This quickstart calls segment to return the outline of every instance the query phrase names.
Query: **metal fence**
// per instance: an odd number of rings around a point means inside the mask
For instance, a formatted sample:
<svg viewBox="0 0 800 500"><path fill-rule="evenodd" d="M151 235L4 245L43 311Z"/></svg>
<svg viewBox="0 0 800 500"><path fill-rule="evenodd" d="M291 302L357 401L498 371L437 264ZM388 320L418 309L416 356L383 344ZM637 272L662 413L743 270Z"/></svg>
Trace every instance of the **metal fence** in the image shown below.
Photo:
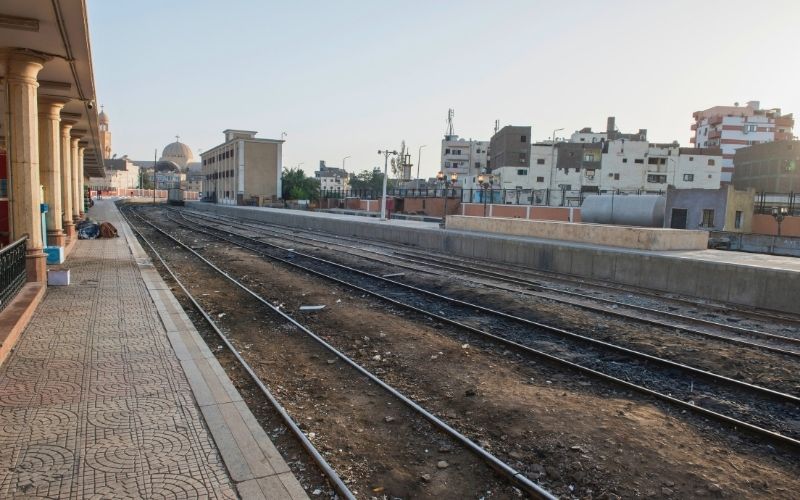
<svg viewBox="0 0 800 500"><path fill-rule="evenodd" d="M27 237L23 237L7 246L0 249L0 311L2 311L13 299L23 286L26 280L26 263L25 254Z"/></svg>
<svg viewBox="0 0 800 500"><path fill-rule="evenodd" d="M560 189L543 189L539 190L525 189L499 189L491 187L483 188L471 188L453 187L455 188L387 189L387 196L402 198L441 198L445 196L458 199L464 203L485 203L519 205L580 207L586 197L599 194L633 195L654 194L664 194L664 191L649 191L639 190L635 191L607 190L594 192ZM355 190L325 190L320 193L320 198L337 199L354 198L372 200L380 199L382 192L367 189Z"/></svg>
<svg viewBox="0 0 800 500"><path fill-rule="evenodd" d="M755 213L764 214L772 214L772 207L787 208L787 215L794 216L800 216L800 193L767 193L758 193L755 198Z"/></svg>

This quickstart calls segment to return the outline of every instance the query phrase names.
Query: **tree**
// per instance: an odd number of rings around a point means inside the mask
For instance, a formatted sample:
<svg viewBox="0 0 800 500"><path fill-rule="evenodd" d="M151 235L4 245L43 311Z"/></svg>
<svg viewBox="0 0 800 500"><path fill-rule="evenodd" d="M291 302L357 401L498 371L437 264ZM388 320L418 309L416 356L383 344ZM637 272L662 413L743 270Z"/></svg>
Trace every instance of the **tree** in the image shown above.
<svg viewBox="0 0 800 500"><path fill-rule="evenodd" d="M291 169L284 168L282 175L282 198L286 200L288 199L297 200L314 200L318 198L319 194L319 180L306 176L304 171L299 168Z"/></svg>
<svg viewBox="0 0 800 500"><path fill-rule="evenodd" d="M379 170L365 170L357 174L350 174L349 181L349 185L352 190L371 190L374 194L378 194L382 192L382 186L384 174ZM389 185L391 185L393 181L389 180Z"/></svg>

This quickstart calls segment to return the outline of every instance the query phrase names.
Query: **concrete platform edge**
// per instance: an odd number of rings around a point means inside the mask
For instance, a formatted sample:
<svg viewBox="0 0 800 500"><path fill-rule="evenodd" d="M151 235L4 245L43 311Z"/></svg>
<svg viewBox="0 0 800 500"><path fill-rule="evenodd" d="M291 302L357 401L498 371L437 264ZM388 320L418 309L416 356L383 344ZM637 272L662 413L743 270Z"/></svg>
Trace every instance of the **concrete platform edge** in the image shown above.
<svg viewBox="0 0 800 500"><path fill-rule="evenodd" d="M154 267L148 255L144 250L128 225L123 221L118 229L121 237L125 238L132 255L137 263L146 287L168 334L169 341L179 358L197 404L231 478L241 498L289 499L298 500L307 497L303 488L252 413L243 401L237 390L201 337L175 297Z"/></svg>

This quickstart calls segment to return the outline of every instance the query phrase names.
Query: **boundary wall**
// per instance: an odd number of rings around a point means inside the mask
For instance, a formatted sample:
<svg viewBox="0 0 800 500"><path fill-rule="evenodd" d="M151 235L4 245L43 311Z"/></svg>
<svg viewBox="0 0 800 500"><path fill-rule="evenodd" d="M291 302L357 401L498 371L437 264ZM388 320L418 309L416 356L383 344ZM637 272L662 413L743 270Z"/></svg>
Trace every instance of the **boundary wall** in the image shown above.
<svg viewBox="0 0 800 500"><path fill-rule="evenodd" d="M748 306L797 314L797 298L800 294L800 263L798 259L712 250L676 251L644 251L525 237L441 229L434 223L403 221L382 222L373 218L264 208L224 206L204 203L190 203L191 208L216 213L306 229L318 230L340 235L360 237L437 251L456 256L524 266L539 270L565 274Z"/></svg>
<svg viewBox="0 0 800 500"><path fill-rule="evenodd" d="M647 250L702 250L708 248L708 232L704 231L638 227L613 225L505 218L492 218L465 216L448 216L446 224L446 229L487 232L574 242L585 242L590 241L596 244L617 247Z"/></svg>

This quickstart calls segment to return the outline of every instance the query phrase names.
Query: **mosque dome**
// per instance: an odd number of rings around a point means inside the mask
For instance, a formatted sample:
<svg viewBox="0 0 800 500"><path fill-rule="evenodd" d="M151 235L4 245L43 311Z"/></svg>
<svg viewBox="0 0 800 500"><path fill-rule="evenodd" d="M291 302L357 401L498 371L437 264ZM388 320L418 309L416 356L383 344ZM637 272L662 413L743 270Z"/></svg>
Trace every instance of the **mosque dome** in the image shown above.
<svg viewBox="0 0 800 500"><path fill-rule="evenodd" d="M191 148L178 140L167 145L162 152L161 160L171 161L178 165L181 169L185 170L188 164L194 160L194 157Z"/></svg>
<svg viewBox="0 0 800 500"><path fill-rule="evenodd" d="M108 116L103 109L101 111L98 117L99 123L102 124L108 125L109 124L109 120Z"/></svg>

